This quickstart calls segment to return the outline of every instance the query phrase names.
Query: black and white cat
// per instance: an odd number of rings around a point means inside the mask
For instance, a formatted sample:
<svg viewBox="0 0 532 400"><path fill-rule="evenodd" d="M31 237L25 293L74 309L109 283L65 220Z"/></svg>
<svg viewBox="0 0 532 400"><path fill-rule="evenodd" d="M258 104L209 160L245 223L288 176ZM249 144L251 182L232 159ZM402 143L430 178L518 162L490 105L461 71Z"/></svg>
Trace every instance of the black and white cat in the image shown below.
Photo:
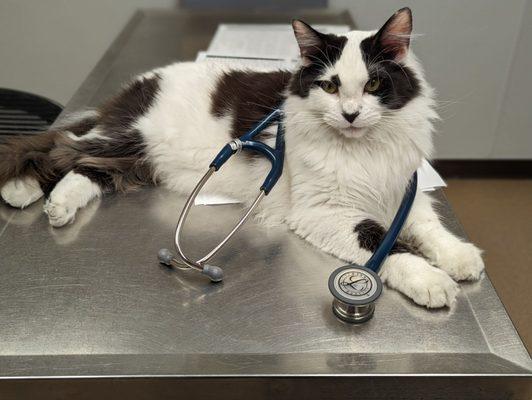
<svg viewBox="0 0 532 400"><path fill-rule="evenodd" d="M144 184L158 183L177 191L188 194L221 147L230 140L241 135L274 108L283 107L286 136L286 154L284 174L259 211L257 216L267 225L285 223L297 234L322 250L342 259L364 264L378 245L397 209L411 175L432 152L432 122L436 117L432 90L425 80L421 66L409 49L412 21L411 10L404 8L395 13L378 32L352 31L343 36L321 34L303 22L296 20L292 24L302 57L297 72L238 69L214 63L178 63L154 70L136 78L122 92L98 109L58 129L30 138L17 138L0 146L0 182L2 198L12 206L23 208L47 194L44 209L52 226L59 227L73 221L77 210L104 192L129 189ZM451 306L459 288L454 281L478 279L483 269L481 253L474 245L462 241L443 227L428 195L419 192L400 239L380 271L383 280L421 305L432 307ZM211 189L227 195L238 193L244 198L253 199L258 188L253 183L260 182L268 171L269 161L243 156L232 160L231 173L217 178Z"/></svg>

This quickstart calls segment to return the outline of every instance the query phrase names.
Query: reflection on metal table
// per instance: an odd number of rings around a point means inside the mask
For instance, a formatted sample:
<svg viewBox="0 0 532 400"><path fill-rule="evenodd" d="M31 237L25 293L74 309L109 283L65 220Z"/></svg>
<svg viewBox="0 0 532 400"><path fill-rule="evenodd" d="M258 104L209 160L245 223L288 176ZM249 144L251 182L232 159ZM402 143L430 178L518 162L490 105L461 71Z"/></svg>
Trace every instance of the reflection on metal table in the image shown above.
<svg viewBox="0 0 532 400"><path fill-rule="evenodd" d="M340 323L332 313L326 278L342 262L322 253L283 228L266 229L250 220L235 240L216 257L227 268L224 282L215 286L193 272L176 273L158 265L156 254L161 246L172 247L174 223L186 198L159 188L148 188L131 194L109 196L79 212L76 223L61 229L51 229L41 209L42 202L20 211L0 204L0 322L0 398L56 398L59 392L69 393L72 398L163 398L176 395L214 395L218 398L306 398L323 397L350 398L356 392L363 398L426 398L432 393L443 398L529 398L532 363L487 276L477 283L462 284L458 301L451 310L426 311L393 290L384 290L375 318L360 327ZM141 11L136 14L67 106L66 112L95 105L112 93L131 75L175 60L193 60L197 51L206 48L218 22L288 22L289 15L233 15L151 11ZM192 212L185 245L200 254L219 238L208 221L219 220L220 226L228 226L240 216L240 206L233 205L222 208L202 207L201 218ZM324 12L302 16L312 22L353 24L347 13ZM437 193L446 223L454 232L463 233L441 193Z"/></svg>

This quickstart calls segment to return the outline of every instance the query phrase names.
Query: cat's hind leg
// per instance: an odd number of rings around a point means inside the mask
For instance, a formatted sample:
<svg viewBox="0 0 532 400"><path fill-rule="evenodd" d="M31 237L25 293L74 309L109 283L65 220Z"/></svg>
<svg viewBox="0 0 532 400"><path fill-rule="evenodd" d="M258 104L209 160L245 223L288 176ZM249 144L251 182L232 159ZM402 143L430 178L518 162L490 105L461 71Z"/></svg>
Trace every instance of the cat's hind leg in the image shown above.
<svg viewBox="0 0 532 400"><path fill-rule="evenodd" d="M44 211L48 216L50 224L55 227L61 227L73 221L75 217L77 210L86 206L94 198L101 196L102 190L98 184L84 175L74 171L69 171L57 184L50 194L44 206Z"/></svg>
<svg viewBox="0 0 532 400"><path fill-rule="evenodd" d="M11 179L4 184L0 190L0 195L5 202L14 207L23 209L41 198L44 194L37 179L30 176L26 176L24 177L19 177Z"/></svg>

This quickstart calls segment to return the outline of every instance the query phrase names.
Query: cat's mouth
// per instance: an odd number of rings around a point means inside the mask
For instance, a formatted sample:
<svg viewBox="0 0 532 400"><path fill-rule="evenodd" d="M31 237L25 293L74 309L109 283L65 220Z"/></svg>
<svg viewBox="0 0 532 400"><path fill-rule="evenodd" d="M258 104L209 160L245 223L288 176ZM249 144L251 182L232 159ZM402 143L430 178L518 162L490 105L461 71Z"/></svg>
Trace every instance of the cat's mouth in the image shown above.
<svg viewBox="0 0 532 400"><path fill-rule="evenodd" d="M339 131L342 135L348 138L359 138L365 135L367 128L365 127L355 127L351 126L351 127L344 128L340 128Z"/></svg>

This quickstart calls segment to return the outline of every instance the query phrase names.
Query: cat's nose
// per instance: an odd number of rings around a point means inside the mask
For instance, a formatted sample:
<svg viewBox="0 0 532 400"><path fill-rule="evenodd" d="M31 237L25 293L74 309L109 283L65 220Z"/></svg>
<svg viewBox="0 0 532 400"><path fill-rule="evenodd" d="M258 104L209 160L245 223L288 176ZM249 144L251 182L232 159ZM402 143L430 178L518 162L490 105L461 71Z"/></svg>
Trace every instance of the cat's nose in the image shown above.
<svg viewBox="0 0 532 400"><path fill-rule="evenodd" d="M357 118L360 113L358 111L354 113L347 113L343 112L342 114L345 119L350 123L351 123Z"/></svg>

